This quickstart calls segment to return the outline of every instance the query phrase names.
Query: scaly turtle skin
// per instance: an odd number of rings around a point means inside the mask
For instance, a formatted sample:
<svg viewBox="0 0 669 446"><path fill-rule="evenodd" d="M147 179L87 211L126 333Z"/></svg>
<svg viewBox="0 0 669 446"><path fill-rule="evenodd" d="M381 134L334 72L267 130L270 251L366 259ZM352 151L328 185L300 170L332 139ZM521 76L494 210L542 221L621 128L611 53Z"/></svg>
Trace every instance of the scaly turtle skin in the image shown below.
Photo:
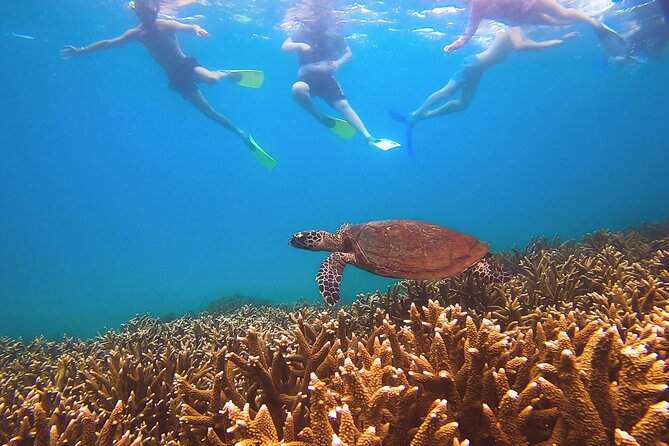
<svg viewBox="0 0 669 446"><path fill-rule="evenodd" d="M440 279L456 275L472 267L480 274L503 280L507 274L501 268L492 262L488 253L489 245L472 237L441 226L412 220L387 220L356 224L344 224L334 234L323 231L305 231L294 234L288 243L295 247L314 251L323 250L333 252L323 263L316 277L322 297L332 306L340 300L339 286L344 268L347 263L381 276L405 279Z"/></svg>

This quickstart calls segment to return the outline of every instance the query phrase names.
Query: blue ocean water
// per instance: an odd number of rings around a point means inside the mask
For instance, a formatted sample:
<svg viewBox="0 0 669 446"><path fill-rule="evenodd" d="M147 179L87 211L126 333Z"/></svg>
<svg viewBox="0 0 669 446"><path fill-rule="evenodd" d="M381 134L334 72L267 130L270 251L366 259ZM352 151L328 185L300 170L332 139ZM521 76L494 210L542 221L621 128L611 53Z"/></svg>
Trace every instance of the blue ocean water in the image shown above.
<svg viewBox="0 0 669 446"><path fill-rule="evenodd" d="M179 12L182 16L203 14L196 22L210 31L209 39L180 35L183 49L209 68L252 68L266 71L265 87L252 91L227 82L201 88L211 105L249 132L279 161L273 172L262 168L235 137L207 120L167 86L165 75L140 45L129 45L67 61L59 58L59 48L116 36L138 23L125 1L77 0L66 2L3 0L0 22L0 246L0 336L90 336L107 327L115 327L137 313L161 314L198 310L214 299L237 293L282 302L319 297L314 277L325 254L297 250L286 243L293 232L306 229L335 229L342 223L394 218L420 219L452 227L490 242L494 250L505 250L541 235L575 237L602 228L616 229L669 217L668 135L669 59L666 54L645 64L609 65L595 37L583 28L581 38L549 51L518 54L486 73L473 104L464 112L418 123L414 133L414 156L401 149L385 153L368 147L361 136L347 142L324 129L292 100L289 89L296 78L296 57L279 51L286 34L278 27L287 3L244 2L240 6L192 5ZM344 28L355 57L337 75L350 101L373 135L402 140L403 128L388 117L387 108L410 111L449 79L464 57L482 49L476 42L449 56L440 49L464 29L465 14L419 20L407 13L449 4L417 1L396 4L370 3L384 21L354 21ZM344 301L353 299L356 293L383 289L392 282L349 267L343 281ZM411 29L434 26L447 36L428 40ZM566 31L539 30L533 37L557 37Z"/></svg>

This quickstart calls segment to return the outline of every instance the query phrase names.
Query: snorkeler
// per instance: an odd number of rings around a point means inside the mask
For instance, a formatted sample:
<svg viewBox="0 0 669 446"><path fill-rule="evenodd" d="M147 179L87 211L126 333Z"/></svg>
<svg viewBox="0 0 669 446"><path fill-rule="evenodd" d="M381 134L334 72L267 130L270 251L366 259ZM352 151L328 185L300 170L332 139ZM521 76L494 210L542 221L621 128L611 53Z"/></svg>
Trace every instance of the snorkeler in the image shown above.
<svg viewBox="0 0 669 446"><path fill-rule="evenodd" d="M490 46L482 52L465 58L458 70L451 78L445 86L431 95L420 107L408 115L404 116L391 112L392 117L407 124L406 144L409 151L411 147L411 129L416 121L441 115L462 111L470 104L478 88L481 77L489 68L506 60L510 55L516 51L535 50L553 47L563 44L565 40L576 37L579 33L568 33L560 39L547 40L538 42L528 39L519 27L513 27L498 32ZM460 98L451 100L436 108L431 108L439 102L448 99L460 90Z"/></svg>
<svg viewBox="0 0 669 446"><path fill-rule="evenodd" d="M160 0L136 0L132 5L141 24L112 39L99 41L84 47L66 46L60 52L62 58L69 59L96 51L110 48L126 43L135 42L143 44L153 58L165 71L170 81L169 86L181 95L205 115L240 137L256 157L265 167L272 168L276 163L254 140L250 134L238 127L211 107L197 87L197 83L215 84L222 79L228 79L250 87L258 87L262 80L262 73L249 70L227 70L211 71L199 65L195 58L185 56L176 37L176 32L191 32L202 38L209 37L208 31L197 25L188 25L172 20L157 20L160 8Z"/></svg>
<svg viewBox="0 0 669 446"><path fill-rule="evenodd" d="M662 56L669 41L669 25L663 9L669 0L654 0L656 1L630 2L634 4L623 11L626 24L631 25L631 29L625 36L629 44L628 54L610 59L610 62L618 63L637 62L644 63Z"/></svg>
<svg viewBox="0 0 669 446"><path fill-rule="evenodd" d="M575 23L582 23L590 27L609 52L615 55L625 51L627 47L627 43L623 37L600 21L593 19L580 10L564 7L555 0L462 0L470 6L468 21L465 33L452 43L444 47L444 52L451 52L463 46L472 39L483 19L493 19L513 26L524 25L563 25Z"/></svg>
<svg viewBox="0 0 669 446"><path fill-rule="evenodd" d="M299 27L295 33L286 39L282 46L283 52L297 52L299 60L298 80L292 85L292 93L296 102L337 135L346 139L352 138L358 131L365 137L369 144L382 150L388 150L400 146L396 142L382 138L374 138L369 132L358 115L349 103L340 85L333 75L351 58L352 53L341 34L333 29L332 10L324 2L316 0L303 2L287 12L287 18L297 22ZM342 114L343 120L325 114L314 108L313 97L320 97L332 108Z"/></svg>

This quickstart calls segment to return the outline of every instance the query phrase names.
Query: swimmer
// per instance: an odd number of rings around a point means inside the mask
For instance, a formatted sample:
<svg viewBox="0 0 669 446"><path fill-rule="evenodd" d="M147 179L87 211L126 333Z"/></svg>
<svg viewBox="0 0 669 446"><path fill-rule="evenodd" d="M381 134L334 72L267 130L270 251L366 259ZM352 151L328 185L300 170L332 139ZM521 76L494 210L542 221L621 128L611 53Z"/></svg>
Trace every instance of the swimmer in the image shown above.
<svg viewBox="0 0 669 446"><path fill-rule="evenodd" d="M238 127L211 107L199 89L196 83L215 84L224 78L237 82L241 81L241 75L236 72L222 70L212 71L201 66L195 58L186 56L180 47L176 34L180 32L192 33L204 39L210 35L204 28L194 24L185 24L172 20L159 20L160 0L136 0L132 6L141 23L115 38L99 41L83 47L65 46L60 52L62 58L68 59L133 42L143 44L153 59L163 68L169 79L169 86L187 100L206 116L241 138L253 152L259 149L252 137L245 131Z"/></svg>
<svg viewBox="0 0 669 446"><path fill-rule="evenodd" d="M444 51L448 53L462 47L471 40L483 19L493 19L512 26L529 25L553 25L558 26L579 23L589 26L609 52L614 55L619 54L627 49L627 44L624 38L603 23L590 17L580 10L564 7L556 0L464 0L470 7L466 32L452 43L444 47Z"/></svg>
<svg viewBox="0 0 669 446"><path fill-rule="evenodd" d="M404 116L391 112L392 117L407 124L407 147L411 147L411 127L419 120L461 111L467 108L473 99L483 75L491 67L504 61L516 51L541 50L561 45L567 40L576 37L579 33L570 33L565 35L560 39L555 39L543 41L535 41L528 39L519 27L513 27L498 32L489 47L482 52L465 58L458 70L450 79L445 86L428 97L426 101L417 109L408 115ZM433 108L437 103L449 99L459 91L460 95L459 99L452 99L440 106Z"/></svg>
<svg viewBox="0 0 669 446"><path fill-rule="evenodd" d="M282 51L297 53L299 62L298 79L292 86L292 94L297 103L338 136L348 139L360 132L371 146L386 150L400 145L384 138L376 138L371 135L356 112L351 106L334 74L351 59L352 52L342 36L335 28L333 13L326 1L305 1L288 11L286 21L297 22L298 30L285 40L282 46ZM325 114L317 110L313 103L313 97L320 97L332 108L343 116L343 120Z"/></svg>

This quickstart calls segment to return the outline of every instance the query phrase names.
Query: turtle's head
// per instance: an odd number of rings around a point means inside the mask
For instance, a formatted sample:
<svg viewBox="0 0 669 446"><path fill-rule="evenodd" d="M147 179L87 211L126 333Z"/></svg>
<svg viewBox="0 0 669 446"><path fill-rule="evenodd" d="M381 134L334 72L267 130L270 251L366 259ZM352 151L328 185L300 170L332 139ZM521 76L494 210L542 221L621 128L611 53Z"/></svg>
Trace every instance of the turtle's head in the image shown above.
<svg viewBox="0 0 669 446"><path fill-rule="evenodd" d="M329 251L334 249L331 243L332 234L321 230L312 230L310 231L302 231L294 234L289 241L290 245L297 248L315 251L323 251L321 250Z"/></svg>

